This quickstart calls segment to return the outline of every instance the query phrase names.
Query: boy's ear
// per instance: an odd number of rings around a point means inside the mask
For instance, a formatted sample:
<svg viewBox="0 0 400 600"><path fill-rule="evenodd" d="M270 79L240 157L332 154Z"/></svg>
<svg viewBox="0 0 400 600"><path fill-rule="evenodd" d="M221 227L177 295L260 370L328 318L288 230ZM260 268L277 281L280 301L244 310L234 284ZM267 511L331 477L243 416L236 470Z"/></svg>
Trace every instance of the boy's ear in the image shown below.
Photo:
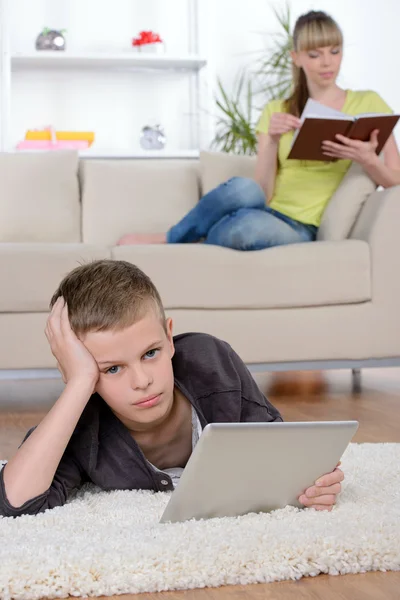
<svg viewBox="0 0 400 600"><path fill-rule="evenodd" d="M168 340L171 350L171 359L175 352L175 351L173 339L173 322L172 318L168 318L166 321L166 331Z"/></svg>

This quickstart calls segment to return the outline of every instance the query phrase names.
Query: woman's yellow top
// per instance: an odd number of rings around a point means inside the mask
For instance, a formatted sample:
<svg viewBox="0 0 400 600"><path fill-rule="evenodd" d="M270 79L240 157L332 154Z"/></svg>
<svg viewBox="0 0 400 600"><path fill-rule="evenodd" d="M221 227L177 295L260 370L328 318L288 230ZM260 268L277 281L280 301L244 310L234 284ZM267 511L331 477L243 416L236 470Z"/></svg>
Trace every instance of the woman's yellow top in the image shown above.
<svg viewBox="0 0 400 600"><path fill-rule="evenodd" d="M279 143L278 156L278 167L274 192L270 205L274 209L294 219L303 223L319 226L325 208L329 200L341 182L351 163L349 160L341 160L325 162L287 159L294 134L294 130L281 136ZM389 114L393 111L378 94L372 91L356 91L348 90L342 112L353 116L362 113L376 113ZM265 107L258 122L256 129L257 133L268 133L269 124L272 114L278 112L285 112L283 100L273 100Z"/></svg>

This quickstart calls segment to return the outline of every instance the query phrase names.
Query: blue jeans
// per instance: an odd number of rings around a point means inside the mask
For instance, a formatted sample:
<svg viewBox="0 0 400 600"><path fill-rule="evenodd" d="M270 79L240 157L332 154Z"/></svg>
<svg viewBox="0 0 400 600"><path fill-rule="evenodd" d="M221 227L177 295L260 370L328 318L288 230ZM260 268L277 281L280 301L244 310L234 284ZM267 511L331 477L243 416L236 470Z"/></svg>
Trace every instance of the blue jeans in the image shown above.
<svg viewBox="0 0 400 600"><path fill-rule="evenodd" d="M260 186L254 181L248 178L234 177L203 196L195 207L178 223L167 232L167 243L189 243L204 240L204 243L221 246L238 250L259 250L275 246L296 243L314 241L317 233L317 227L298 222L266 206L265 194Z"/></svg>

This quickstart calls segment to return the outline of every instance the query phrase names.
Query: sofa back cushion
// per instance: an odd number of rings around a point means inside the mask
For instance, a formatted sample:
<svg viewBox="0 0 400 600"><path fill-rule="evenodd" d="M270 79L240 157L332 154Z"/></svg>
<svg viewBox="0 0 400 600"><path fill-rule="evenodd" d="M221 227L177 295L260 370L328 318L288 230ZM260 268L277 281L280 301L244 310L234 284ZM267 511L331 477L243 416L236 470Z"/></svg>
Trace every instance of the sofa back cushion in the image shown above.
<svg viewBox="0 0 400 600"><path fill-rule="evenodd" d="M149 159L145 160L87 160L81 161L82 212L83 242L88 243L98 243L112 246L126 233L136 232L141 233L166 231L185 215L199 200L199 184L198 161L190 160Z"/></svg>
<svg viewBox="0 0 400 600"><path fill-rule="evenodd" d="M221 152L213 152L201 151L200 156L201 188L202 194L205 194L222 183L233 177L245 177L254 179L256 160L256 156L241 156L229 154Z"/></svg>
<svg viewBox="0 0 400 600"><path fill-rule="evenodd" d="M0 242L79 242L81 223L78 174L78 157L76 152L54 151L39 154L27 153L0 153Z"/></svg>
<svg viewBox="0 0 400 600"><path fill-rule="evenodd" d="M333 241L339 241L348 238L364 203L370 194L376 190L376 184L366 173L359 164L353 163L347 172L336 191L335 191L325 209L319 229L317 237L318 240Z"/></svg>

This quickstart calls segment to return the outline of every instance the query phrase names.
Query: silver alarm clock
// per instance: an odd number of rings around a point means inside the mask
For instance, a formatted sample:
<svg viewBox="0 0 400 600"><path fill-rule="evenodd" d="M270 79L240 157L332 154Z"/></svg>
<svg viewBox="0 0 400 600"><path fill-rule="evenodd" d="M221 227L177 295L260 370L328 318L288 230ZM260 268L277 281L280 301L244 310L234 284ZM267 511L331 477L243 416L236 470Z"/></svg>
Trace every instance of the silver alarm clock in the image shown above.
<svg viewBox="0 0 400 600"><path fill-rule="evenodd" d="M166 137L163 128L159 125L152 126L146 125L141 129L140 143L141 147L145 150L160 150L164 148L166 143Z"/></svg>

